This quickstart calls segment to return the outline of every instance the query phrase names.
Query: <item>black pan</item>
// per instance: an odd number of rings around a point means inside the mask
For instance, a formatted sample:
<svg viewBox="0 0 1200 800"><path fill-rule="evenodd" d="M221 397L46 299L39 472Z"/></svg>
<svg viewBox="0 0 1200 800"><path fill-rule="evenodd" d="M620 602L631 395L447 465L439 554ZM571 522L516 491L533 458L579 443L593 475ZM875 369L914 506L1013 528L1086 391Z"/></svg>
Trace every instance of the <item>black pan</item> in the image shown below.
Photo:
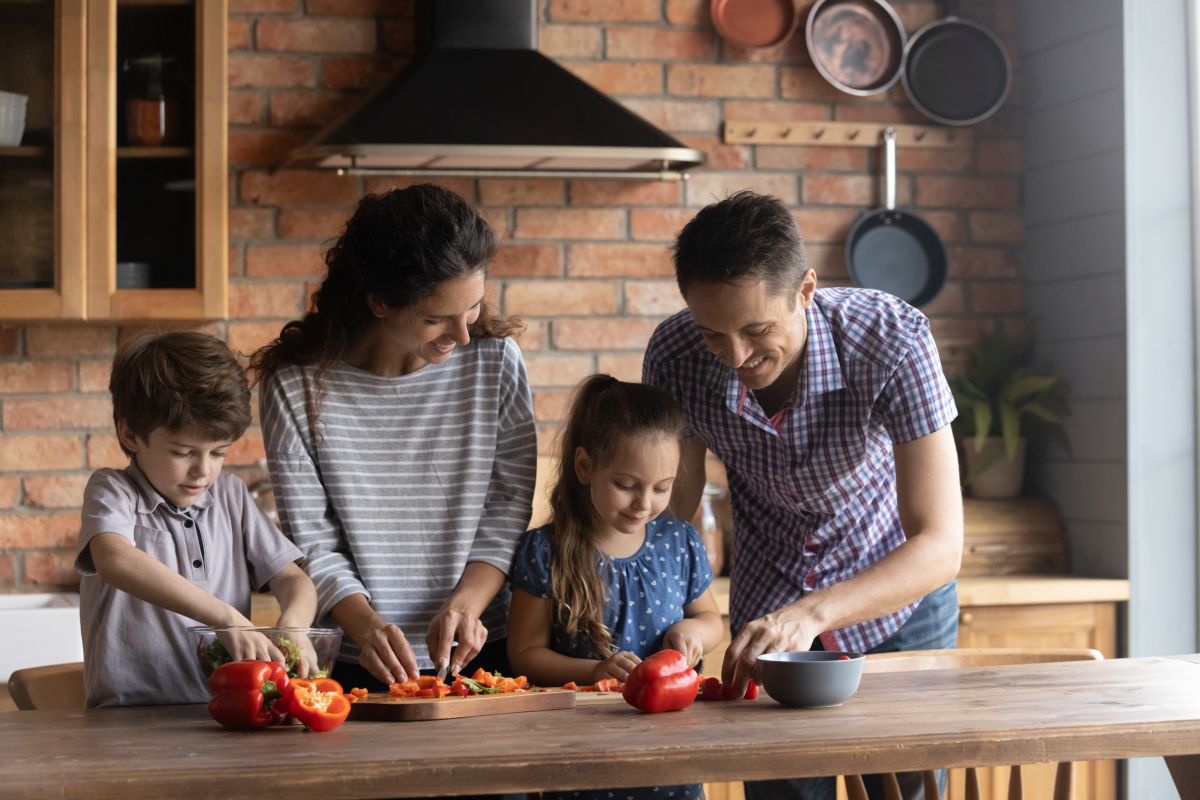
<svg viewBox="0 0 1200 800"><path fill-rule="evenodd" d="M807 47L815 68L833 86L851 95L866 96L886 91L899 79L906 40L904 26L894 10L883 0L817 0L810 11L806 25Z"/></svg>
<svg viewBox="0 0 1200 800"><path fill-rule="evenodd" d="M915 306L921 306L935 297L943 287L947 273L947 258L941 239L928 223L913 213L895 208L896 160L895 128L887 127L884 132L885 168L884 206L870 211L856 221L849 234L846 244L846 261L850 276L856 285L886 291Z"/></svg>
<svg viewBox="0 0 1200 800"><path fill-rule="evenodd" d="M946 125L961 126L974 124L991 116L1003 105L1011 85L1011 62L999 39L988 29L977 23L956 17L957 0L947 2L948 16L924 26L908 42L904 50L903 86L912 104L930 119Z"/></svg>

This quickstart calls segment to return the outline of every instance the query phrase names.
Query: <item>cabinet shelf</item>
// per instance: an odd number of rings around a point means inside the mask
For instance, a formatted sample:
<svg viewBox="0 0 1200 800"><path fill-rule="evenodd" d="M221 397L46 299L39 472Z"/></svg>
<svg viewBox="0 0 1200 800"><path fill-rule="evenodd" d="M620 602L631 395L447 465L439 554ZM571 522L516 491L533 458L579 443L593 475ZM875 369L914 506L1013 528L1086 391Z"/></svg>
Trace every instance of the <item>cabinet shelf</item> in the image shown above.
<svg viewBox="0 0 1200 800"><path fill-rule="evenodd" d="M43 146L0 146L0 158L45 158L51 156L51 148Z"/></svg>
<svg viewBox="0 0 1200 800"><path fill-rule="evenodd" d="M189 158L194 155L193 149L188 147L145 147L124 146L116 148L117 159L156 159Z"/></svg>

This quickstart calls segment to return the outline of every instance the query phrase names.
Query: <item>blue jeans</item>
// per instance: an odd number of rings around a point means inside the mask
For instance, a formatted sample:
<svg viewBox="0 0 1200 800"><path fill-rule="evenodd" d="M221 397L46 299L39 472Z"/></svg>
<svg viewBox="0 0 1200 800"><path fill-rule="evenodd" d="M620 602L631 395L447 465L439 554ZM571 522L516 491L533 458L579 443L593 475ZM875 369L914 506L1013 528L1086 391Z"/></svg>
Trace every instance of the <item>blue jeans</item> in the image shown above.
<svg viewBox="0 0 1200 800"><path fill-rule="evenodd" d="M911 617L893 636L867 652L872 653L951 648L956 645L958 618L958 606L956 582L951 582L925 596ZM745 783L745 800L836 800L836 779L832 777L749 781ZM905 800L921 800L924 795L920 773L898 773L898 777ZM884 798L882 783L878 776L865 775L864 783L870 798ZM938 771L939 785L944 792L946 781L946 771ZM814 642L814 649L820 649L820 639Z"/></svg>

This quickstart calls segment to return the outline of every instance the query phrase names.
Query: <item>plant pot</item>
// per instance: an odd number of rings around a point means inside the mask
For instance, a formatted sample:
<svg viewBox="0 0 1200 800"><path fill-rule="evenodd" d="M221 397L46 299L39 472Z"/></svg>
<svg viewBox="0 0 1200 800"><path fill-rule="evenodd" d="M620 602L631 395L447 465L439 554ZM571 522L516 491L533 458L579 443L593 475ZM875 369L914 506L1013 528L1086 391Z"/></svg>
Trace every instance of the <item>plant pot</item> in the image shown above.
<svg viewBox="0 0 1200 800"><path fill-rule="evenodd" d="M1015 455L1011 460L1005 456L1003 439L999 437L989 437L981 450L976 450L974 437L965 437L962 442L968 479L967 488L971 496L978 498L1009 498L1019 496L1023 483L1025 460L1025 438L1019 438ZM980 464L985 466L980 470Z"/></svg>

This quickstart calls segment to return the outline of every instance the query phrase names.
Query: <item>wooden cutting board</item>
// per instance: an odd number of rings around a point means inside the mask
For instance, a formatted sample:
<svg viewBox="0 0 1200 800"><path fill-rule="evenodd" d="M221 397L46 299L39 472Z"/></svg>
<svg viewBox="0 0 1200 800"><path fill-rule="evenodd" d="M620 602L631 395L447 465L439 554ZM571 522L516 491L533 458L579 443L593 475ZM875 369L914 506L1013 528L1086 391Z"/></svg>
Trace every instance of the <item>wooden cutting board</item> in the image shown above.
<svg viewBox="0 0 1200 800"><path fill-rule="evenodd" d="M351 705L350 720L393 721L418 721L573 708L576 700L576 692L555 688L548 688L525 692L461 697L452 695L441 698L394 698L385 693L373 693Z"/></svg>

